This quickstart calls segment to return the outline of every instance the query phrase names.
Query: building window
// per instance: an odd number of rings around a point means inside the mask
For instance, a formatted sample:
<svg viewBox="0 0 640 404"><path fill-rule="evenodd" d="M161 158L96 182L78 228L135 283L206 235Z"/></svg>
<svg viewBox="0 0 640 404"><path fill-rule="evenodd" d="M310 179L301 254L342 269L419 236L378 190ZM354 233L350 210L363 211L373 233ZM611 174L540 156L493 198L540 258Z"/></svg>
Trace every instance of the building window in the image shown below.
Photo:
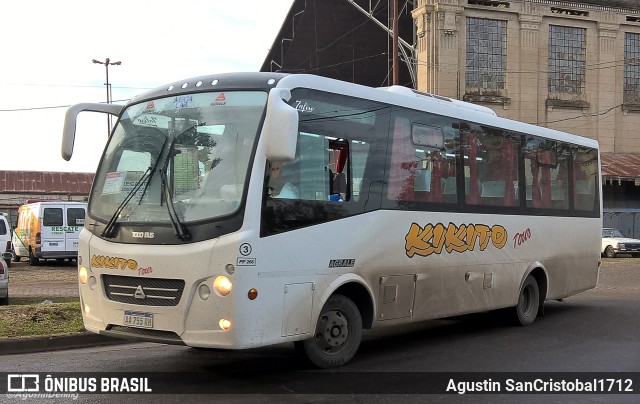
<svg viewBox="0 0 640 404"><path fill-rule="evenodd" d="M630 33L625 33L624 58L624 103L640 103L640 34Z"/></svg>
<svg viewBox="0 0 640 404"><path fill-rule="evenodd" d="M467 18L467 35L465 85L467 89L488 90L500 90L505 88L506 46L506 21L475 18Z"/></svg>
<svg viewBox="0 0 640 404"><path fill-rule="evenodd" d="M582 28L578 28L550 25L549 30L548 61L548 89L550 93L584 94L585 72L585 54L586 56L585 44L586 30Z"/></svg>

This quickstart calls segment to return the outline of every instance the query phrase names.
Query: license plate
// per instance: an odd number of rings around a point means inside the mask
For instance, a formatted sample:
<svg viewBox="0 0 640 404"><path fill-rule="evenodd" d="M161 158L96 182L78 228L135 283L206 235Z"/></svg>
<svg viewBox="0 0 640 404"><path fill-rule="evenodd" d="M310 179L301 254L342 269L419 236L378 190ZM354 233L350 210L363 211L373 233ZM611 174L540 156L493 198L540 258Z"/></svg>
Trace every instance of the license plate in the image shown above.
<svg viewBox="0 0 640 404"><path fill-rule="evenodd" d="M151 313L132 311L124 311L124 325L127 326L142 328L153 328L153 314Z"/></svg>

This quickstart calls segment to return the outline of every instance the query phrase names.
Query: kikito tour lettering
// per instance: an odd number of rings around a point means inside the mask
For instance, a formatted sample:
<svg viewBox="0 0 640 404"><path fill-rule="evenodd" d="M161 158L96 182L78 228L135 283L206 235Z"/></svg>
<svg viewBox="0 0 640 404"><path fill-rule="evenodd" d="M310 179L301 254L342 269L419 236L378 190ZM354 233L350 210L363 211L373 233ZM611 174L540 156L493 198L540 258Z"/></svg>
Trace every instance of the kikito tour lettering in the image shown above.
<svg viewBox="0 0 640 404"><path fill-rule="evenodd" d="M496 249L502 249L505 245L508 239L507 231L503 226L499 225L489 226L482 224L455 225L451 223L447 226L441 223L435 224L428 224L423 227L413 222L405 238L405 245L406 255L411 259L414 255L427 256L434 254L441 254L444 249L447 253L456 252L462 253L468 251L473 251L477 246L480 251L484 251L488 246L490 241Z"/></svg>

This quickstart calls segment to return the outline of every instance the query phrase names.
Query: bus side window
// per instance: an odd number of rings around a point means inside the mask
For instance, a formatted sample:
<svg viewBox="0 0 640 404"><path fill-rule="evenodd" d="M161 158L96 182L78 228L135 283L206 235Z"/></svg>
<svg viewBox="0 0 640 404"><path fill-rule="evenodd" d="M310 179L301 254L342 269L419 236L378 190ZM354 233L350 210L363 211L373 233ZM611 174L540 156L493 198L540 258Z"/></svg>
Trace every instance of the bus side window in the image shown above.
<svg viewBox="0 0 640 404"><path fill-rule="evenodd" d="M598 160L597 151L592 149L578 148L574 162L574 191L575 209L585 211L592 211L596 205L598 185Z"/></svg>
<svg viewBox="0 0 640 404"><path fill-rule="evenodd" d="M466 131L465 138L465 187L466 203L472 205L513 206L519 206L517 189L518 181L518 150L519 142L517 137L500 130L489 128L485 128L477 126Z"/></svg>
<svg viewBox="0 0 640 404"><path fill-rule="evenodd" d="M523 150L525 166L525 175L527 207L540 208L569 209L569 164L571 160L571 151L558 142L527 135L526 143Z"/></svg>
<svg viewBox="0 0 640 404"><path fill-rule="evenodd" d="M328 200L333 201L347 201L350 196L348 189L349 157L349 142L342 139L328 140L328 154L329 190Z"/></svg>
<svg viewBox="0 0 640 404"><path fill-rule="evenodd" d="M387 199L392 202L400 203L408 202L456 203L456 173L455 168L457 131L452 129L450 122L445 122L431 116L413 111L399 111L395 117L390 136L390 155L388 159L389 169L387 192Z"/></svg>
<svg viewBox="0 0 640 404"><path fill-rule="evenodd" d="M343 202L350 199L349 182L349 141L304 132L300 135L296 158L291 162L272 162L269 184L270 196L274 198L325 201L336 201Z"/></svg>

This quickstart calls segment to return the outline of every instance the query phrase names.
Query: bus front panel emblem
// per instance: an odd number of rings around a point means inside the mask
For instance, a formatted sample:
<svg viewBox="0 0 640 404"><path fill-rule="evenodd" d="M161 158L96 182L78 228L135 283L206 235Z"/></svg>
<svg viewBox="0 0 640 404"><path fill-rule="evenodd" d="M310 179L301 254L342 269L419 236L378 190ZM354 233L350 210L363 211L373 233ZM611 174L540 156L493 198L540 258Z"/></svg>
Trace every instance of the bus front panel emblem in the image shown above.
<svg viewBox="0 0 640 404"><path fill-rule="evenodd" d="M139 285L136 289L134 296L137 299L146 299L146 296L143 289L141 285Z"/></svg>

